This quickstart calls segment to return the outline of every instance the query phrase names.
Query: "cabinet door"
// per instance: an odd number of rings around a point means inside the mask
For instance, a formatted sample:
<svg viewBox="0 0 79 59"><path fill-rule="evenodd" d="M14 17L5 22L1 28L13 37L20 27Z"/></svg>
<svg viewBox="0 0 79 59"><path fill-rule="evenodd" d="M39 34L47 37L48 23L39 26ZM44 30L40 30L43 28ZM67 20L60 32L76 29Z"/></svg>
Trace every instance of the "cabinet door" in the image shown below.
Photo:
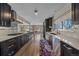
<svg viewBox="0 0 79 59"><path fill-rule="evenodd" d="M24 36L24 45L26 42L26 35L24 34L23 38Z"/></svg>
<svg viewBox="0 0 79 59"><path fill-rule="evenodd" d="M2 21L2 26L6 26L7 16L8 13L5 11L7 11L6 8L7 8L5 3L2 3L1 10L2 8L2 16L3 14Z"/></svg>
<svg viewBox="0 0 79 59"><path fill-rule="evenodd" d="M8 4L4 4L4 25L6 26L10 26L11 14L11 8Z"/></svg>
<svg viewBox="0 0 79 59"><path fill-rule="evenodd" d="M79 56L79 50L78 50L71 46L61 41L61 56Z"/></svg>
<svg viewBox="0 0 79 59"><path fill-rule="evenodd" d="M0 44L0 57L1 55L1 42Z"/></svg>
<svg viewBox="0 0 79 59"><path fill-rule="evenodd" d="M14 55L17 51L17 44L16 39L18 38L13 38L9 40L8 39L7 43L8 55Z"/></svg>
<svg viewBox="0 0 79 59"><path fill-rule="evenodd" d="M21 41L22 43L21 38L19 35L16 40L17 48L18 51L22 46Z"/></svg>
<svg viewBox="0 0 79 59"><path fill-rule="evenodd" d="M8 52L6 41L0 43L1 47L0 45L1 51L1 56L7 56Z"/></svg>
<svg viewBox="0 0 79 59"><path fill-rule="evenodd" d="M17 51L17 49L16 38L12 38L12 39L7 40L3 42L1 42L1 55L4 56L10 56L14 55Z"/></svg>
<svg viewBox="0 0 79 59"><path fill-rule="evenodd" d="M63 46L63 51L64 49L63 53L64 51L64 56L72 56L72 48L68 46L65 44Z"/></svg>
<svg viewBox="0 0 79 59"><path fill-rule="evenodd" d="M6 3L0 3L0 26L10 26L11 14L11 9L10 5L9 5Z"/></svg>
<svg viewBox="0 0 79 59"><path fill-rule="evenodd" d="M45 20L46 24L46 32L50 32L51 30L50 26L52 26L52 18L52 17Z"/></svg>
<svg viewBox="0 0 79 59"><path fill-rule="evenodd" d="M45 31L46 29L45 22L43 22L43 36L45 39Z"/></svg>
<svg viewBox="0 0 79 59"><path fill-rule="evenodd" d="M75 24L79 24L79 3L72 3L72 15L73 23Z"/></svg>
<svg viewBox="0 0 79 59"><path fill-rule="evenodd" d="M23 34L22 36L22 45L26 44L25 43L25 38Z"/></svg>
<svg viewBox="0 0 79 59"><path fill-rule="evenodd" d="M3 18L4 20L4 14L3 16L4 11L3 6L4 6L1 2L0 4L0 19L1 23L0 21L0 26L3 26L3 20L4 22Z"/></svg>
<svg viewBox="0 0 79 59"><path fill-rule="evenodd" d="M73 49L67 44L61 41L61 56L71 56L72 55L72 51Z"/></svg>
<svg viewBox="0 0 79 59"><path fill-rule="evenodd" d="M1 2L0 5L0 27L2 25L1 20Z"/></svg>
<svg viewBox="0 0 79 59"><path fill-rule="evenodd" d="M15 21L16 19L16 12L13 10L11 10L11 21Z"/></svg>

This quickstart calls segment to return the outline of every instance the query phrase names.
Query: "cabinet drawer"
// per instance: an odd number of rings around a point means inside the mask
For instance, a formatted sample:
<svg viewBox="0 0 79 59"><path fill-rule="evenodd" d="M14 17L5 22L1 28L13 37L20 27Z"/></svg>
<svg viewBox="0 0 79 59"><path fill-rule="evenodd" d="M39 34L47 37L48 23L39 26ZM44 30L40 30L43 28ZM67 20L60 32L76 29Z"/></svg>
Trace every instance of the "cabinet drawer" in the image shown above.
<svg viewBox="0 0 79 59"><path fill-rule="evenodd" d="M16 46L16 42L17 44L16 39L17 38L13 38L7 41L8 46Z"/></svg>
<svg viewBox="0 0 79 59"><path fill-rule="evenodd" d="M8 49L12 48L13 47L17 47L13 44L9 46L8 45Z"/></svg>
<svg viewBox="0 0 79 59"><path fill-rule="evenodd" d="M0 45L0 57L1 55L1 43Z"/></svg>
<svg viewBox="0 0 79 59"><path fill-rule="evenodd" d="M6 42L11 43L16 42L16 38L14 38L9 40Z"/></svg>
<svg viewBox="0 0 79 59"><path fill-rule="evenodd" d="M10 56L14 55L15 53L15 51L11 51L10 53L9 51L7 55Z"/></svg>

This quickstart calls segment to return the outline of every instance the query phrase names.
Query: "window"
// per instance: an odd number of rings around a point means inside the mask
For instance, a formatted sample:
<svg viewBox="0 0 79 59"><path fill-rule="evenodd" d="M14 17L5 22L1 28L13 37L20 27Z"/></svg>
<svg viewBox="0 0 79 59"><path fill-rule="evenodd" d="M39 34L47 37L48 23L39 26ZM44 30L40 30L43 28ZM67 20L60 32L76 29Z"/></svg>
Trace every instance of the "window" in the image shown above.
<svg viewBox="0 0 79 59"><path fill-rule="evenodd" d="M70 19L66 19L68 20L63 21L63 27L66 29L70 29L72 26L72 20Z"/></svg>

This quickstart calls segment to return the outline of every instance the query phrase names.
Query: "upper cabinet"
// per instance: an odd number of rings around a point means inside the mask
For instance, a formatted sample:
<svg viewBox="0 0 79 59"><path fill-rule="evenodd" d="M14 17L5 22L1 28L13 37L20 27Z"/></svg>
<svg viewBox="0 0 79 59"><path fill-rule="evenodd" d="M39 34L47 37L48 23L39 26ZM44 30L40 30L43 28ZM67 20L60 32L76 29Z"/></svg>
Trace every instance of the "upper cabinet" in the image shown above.
<svg viewBox="0 0 79 59"><path fill-rule="evenodd" d="M52 18L54 17L50 17L50 18L45 19L46 28L46 32L50 32L51 30L50 26L51 28L52 26Z"/></svg>
<svg viewBox="0 0 79 59"><path fill-rule="evenodd" d="M0 3L0 26L5 26L9 27L11 22L11 6L6 3Z"/></svg>
<svg viewBox="0 0 79 59"><path fill-rule="evenodd" d="M11 26L11 22L16 20L17 17L15 16L17 16L15 11L13 10L11 10L11 6L9 4L5 3L0 3L0 26L5 27L10 27Z"/></svg>
<svg viewBox="0 0 79 59"><path fill-rule="evenodd" d="M72 3L72 14L73 24L78 25L79 23L79 3Z"/></svg>
<svg viewBox="0 0 79 59"><path fill-rule="evenodd" d="M16 11L12 10L11 11L11 21L15 21L17 19L16 15L17 17Z"/></svg>

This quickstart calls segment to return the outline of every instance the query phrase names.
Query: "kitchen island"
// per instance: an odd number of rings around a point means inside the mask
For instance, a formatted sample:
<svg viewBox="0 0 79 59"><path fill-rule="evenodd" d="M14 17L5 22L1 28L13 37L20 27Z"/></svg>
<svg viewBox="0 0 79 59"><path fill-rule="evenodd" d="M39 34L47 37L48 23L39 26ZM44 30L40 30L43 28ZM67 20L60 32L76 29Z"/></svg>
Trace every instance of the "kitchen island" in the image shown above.
<svg viewBox="0 0 79 59"><path fill-rule="evenodd" d="M61 39L60 40L66 43L75 48L79 50L79 33L72 32L68 31L61 31L59 35L56 36L59 36Z"/></svg>
<svg viewBox="0 0 79 59"><path fill-rule="evenodd" d="M79 34L78 32L65 31L60 31L60 33L56 35L59 39L60 41L60 45L61 51L60 49L61 56L79 56L79 36L78 38Z"/></svg>

